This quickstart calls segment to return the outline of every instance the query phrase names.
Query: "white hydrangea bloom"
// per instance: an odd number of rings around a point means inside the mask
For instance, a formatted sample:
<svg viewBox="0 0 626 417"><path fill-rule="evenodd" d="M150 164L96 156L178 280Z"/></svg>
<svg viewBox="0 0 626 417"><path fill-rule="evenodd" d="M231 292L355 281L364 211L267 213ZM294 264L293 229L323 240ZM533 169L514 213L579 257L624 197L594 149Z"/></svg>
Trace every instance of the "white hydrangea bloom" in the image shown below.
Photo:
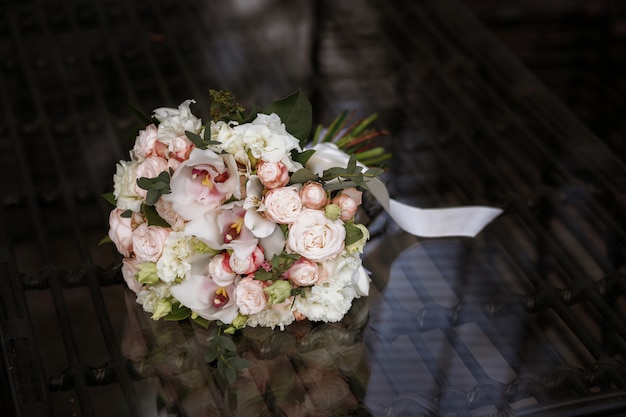
<svg viewBox="0 0 626 417"><path fill-rule="evenodd" d="M165 282L170 283L174 282L177 278L183 280L187 278L191 272L191 266L190 259L194 254L194 250L191 238L186 236L181 232L172 232L165 241L163 251L161 256L157 262L157 273L160 279Z"/></svg>
<svg viewBox="0 0 626 417"><path fill-rule="evenodd" d="M146 312L153 313L155 307L160 300L168 298L171 296L170 289L169 285L165 284L158 284L147 288L143 288L137 293L137 297L136 302L143 306L143 310Z"/></svg>
<svg viewBox="0 0 626 417"><path fill-rule="evenodd" d="M249 315L245 326L255 327L260 326L273 328L278 327L284 331L284 327L290 324L294 321L293 307L293 297L289 297L284 302L274 305L270 308L264 310L257 314Z"/></svg>

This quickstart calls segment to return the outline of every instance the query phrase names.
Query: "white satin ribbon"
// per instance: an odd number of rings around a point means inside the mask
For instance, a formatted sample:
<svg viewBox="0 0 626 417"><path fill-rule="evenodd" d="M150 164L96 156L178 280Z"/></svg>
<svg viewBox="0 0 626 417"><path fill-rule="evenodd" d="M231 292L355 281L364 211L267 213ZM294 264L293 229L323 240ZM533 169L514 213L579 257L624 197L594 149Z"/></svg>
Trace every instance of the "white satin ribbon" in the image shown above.
<svg viewBox="0 0 626 417"><path fill-rule="evenodd" d="M502 213L502 209L485 206L467 206L432 209L423 209L405 204L390 198L385 184L377 178L367 180L367 184L370 191L401 229L407 232L419 237L443 237L460 236L475 237L485 226ZM324 170L333 167L341 166L346 167L350 157L333 143L320 143L314 147L316 151L307 163L307 167L320 176Z"/></svg>

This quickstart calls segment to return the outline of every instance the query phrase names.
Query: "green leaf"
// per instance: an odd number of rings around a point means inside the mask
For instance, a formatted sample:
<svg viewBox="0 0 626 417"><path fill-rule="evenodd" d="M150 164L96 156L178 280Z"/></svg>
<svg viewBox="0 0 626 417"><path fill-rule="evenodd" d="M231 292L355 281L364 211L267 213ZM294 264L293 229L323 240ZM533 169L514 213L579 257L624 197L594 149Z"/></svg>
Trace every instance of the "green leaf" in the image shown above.
<svg viewBox="0 0 626 417"><path fill-rule="evenodd" d="M309 149L302 152L298 152L295 149L291 151L291 156L294 161L298 162L304 166L305 166L308 161L315 152L315 150L313 149Z"/></svg>
<svg viewBox="0 0 626 417"><path fill-rule="evenodd" d="M254 279L262 281L265 281L270 280L274 278L274 274L270 271L259 270L261 271L256 271L254 274Z"/></svg>
<svg viewBox="0 0 626 417"><path fill-rule="evenodd" d="M130 210L124 210L120 215L120 217L124 218L128 218L132 217L133 212Z"/></svg>
<svg viewBox="0 0 626 417"><path fill-rule="evenodd" d="M140 109L130 102L129 101L129 106L132 112L141 120L148 125L152 124L155 122L153 120L140 110Z"/></svg>
<svg viewBox="0 0 626 417"><path fill-rule="evenodd" d="M191 319L197 324L205 328L206 329L209 327L210 321L199 316L197 316Z"/></svg>
<svg viewBox="0 0 626 417"><path fill-rule="evenodd" d="M235 370L245 369L246 368L250 366L250 361L244 358L234 356L229 358L228 357L227 363L228 361L229 366Z"/></svg>
<svg viewBox="0 0 626 417"><path fill-rule="evenodd" d="M319 179L317 175L310 170L306 168L302 168L291 175L289 183L292 184L303 184L310 181L318 181Z"/></svg>
<svg viewBox="0 0 626 417"><path fill-rule="evenodd" d="M270 114L275 113L279 116L285 125L286 129L290 134L299 139L301 147L305 146L308 140L312 125L312 107L306 95L300 89L288 96L271 104L264 109L264 113Z"/></svg>
<svg viewBox="0 0 626 417"><path fill-rule="evenodd" d="M220 361L222 360L218 361L218 370L219 374L223 377L231 384L235 382L237 377L236 371L229 365L227 361Z"/></svg>
<svg viewBox="0 0 626 417"><path fill-rule="evenodd" d="M114 194L115 193L112 192L108 193L102 194L102 197L108 202L114 206L117 206L117 202L114 196Z"/></svg>
<svg viewBox="0 0 626 417"><path fill-rule="evenodd" d="M145 204L149 206L154 206L159 199L161 195L161 194L158 190L154 188L150 188L147 192L146 198L145 200Z"/></svg>
<svg viewBox="0 0 626 417"><path fill-rule="evenodd" d="M146 204L142 205L142 211L147 221L149 226L171 227L171 225L159 215L154 207Z"/></svg>
<svg viewBox="0 0 626 417"><path fill-rule="evenodd" d="M211 363L216 360L219 354L217 350L216 351L212 345L210 345L205 354L205 360L207 363Z"/></svg>
<svg viewBox="0 0 626 417"><path fill-rule="evenodd" d="M191 316L191 312L189 308L182 306L181 304L173 303L172 306L172 311L164 317L164 320L171 321L178 321L183 320Z"/></svg>
<svg viewBox="0 0 626 417"><path fill-rule="evenodd" d="M366 176L371 177L377 177L383 174L384 172L385 171L381 168L375 167L371 167L373 168L369 168L365 173Z"/></svg>
<svg viewBox="0 0 626 417"><path fill-rule="evenodd" d="M153 179L145 177L141 177L136 180L138 186L143 189L145 190L149 190L152 187L153 183Z"/></svg>
<svg viewBox="0 0 626 417"><path fill-rule="evenodd" d="M112 243L112 242L111 238L107 235L101 239L97 245L98 246L108 243Z"/></svg>
<svg viewBox="0 0 626 417"><path fill-rule="evenodd" d="M363 231L351 223L344 223L344 225L346 232L345 245L348 246L356 242L357 242L363 238Z"/></svg>
<svg viewBox="0 0 626 417"><path fill-rule="evenodd" d="M208 149L207 148L207 146L203 138L201 137L197 134L189 131L185 131L185 134L188 139L198 148L202 150Z"/></svg>

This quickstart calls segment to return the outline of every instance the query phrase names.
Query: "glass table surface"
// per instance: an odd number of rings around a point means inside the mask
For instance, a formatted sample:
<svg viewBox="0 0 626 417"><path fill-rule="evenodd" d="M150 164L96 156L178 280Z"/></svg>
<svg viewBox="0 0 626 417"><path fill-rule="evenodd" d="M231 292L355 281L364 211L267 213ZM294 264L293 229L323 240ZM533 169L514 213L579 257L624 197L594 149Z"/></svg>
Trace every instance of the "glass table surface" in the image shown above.
<svg viewBox="0 0 626 417"><path fill-rule="evenodd" d="M588 129L499 42L479 22L462 3L453 0L391 1L293 1L74 0L66 2L4 2L0 7L0 142L3 171L0 213L0 335L2 342L0 414L22 416L391 416L623 415L626 411L626 298L625 269L626 219L624 155L616 154ZM136 303L115 266L121 261L113 246L98 244L107 231L110 206L100 196L110 190L116 161L128 157L128 133L137 122L127 102L147 112L194 97L197 114L207 114L209 88L231 90L244 106L264 105L301 87L313 103L315 123L328 124L340 111L349 110L360 116L378 113L377 127L388 131L381 141L394 155L383 178L393 199L425 209L484 204L504 211L476 237L421 238L402 231L373 198L366 198L361 215L373 235L362 258L372 279L369 297L358 299L341 323L296 322L282 331L248 327L234 337L239 355L251 361L233 384L226 383L205 360L208 331L192 323L155 321Z"/></svg>

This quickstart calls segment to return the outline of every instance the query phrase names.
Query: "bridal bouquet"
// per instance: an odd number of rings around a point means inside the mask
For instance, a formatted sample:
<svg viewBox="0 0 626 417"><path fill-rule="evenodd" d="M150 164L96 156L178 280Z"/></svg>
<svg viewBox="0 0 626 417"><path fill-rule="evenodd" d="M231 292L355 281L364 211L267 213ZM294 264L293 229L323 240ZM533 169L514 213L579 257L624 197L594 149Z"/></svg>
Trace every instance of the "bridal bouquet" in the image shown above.
<svg viewBox="0 0 626 417"><path fill-rule="evenodd" d="M205 326L214 321L231 333L246 326L263 326L283 329L295 320L334 322L341 320L356 298L368 295L369 278L361 263L360 255L369 236L367 228L354 219L368 181L383 173L376 165L390 156L368 141L382 132L369 130L370 118L348 125L345 112L327 129L319 129L311 136L311 105L300 91L261 109L255 108L246 116L230 93L211 90L210 120L205 123L191 111L192 100L187 100L175 108L157 108L150 117L140 114L145 123L135 137L129 160L119 161L113 180L115 189L107 197L115 206L110 215L108 237L123 256L122 273L127 285L136 295L136 300L153 319L180 320L189 318Z"/></svg>

